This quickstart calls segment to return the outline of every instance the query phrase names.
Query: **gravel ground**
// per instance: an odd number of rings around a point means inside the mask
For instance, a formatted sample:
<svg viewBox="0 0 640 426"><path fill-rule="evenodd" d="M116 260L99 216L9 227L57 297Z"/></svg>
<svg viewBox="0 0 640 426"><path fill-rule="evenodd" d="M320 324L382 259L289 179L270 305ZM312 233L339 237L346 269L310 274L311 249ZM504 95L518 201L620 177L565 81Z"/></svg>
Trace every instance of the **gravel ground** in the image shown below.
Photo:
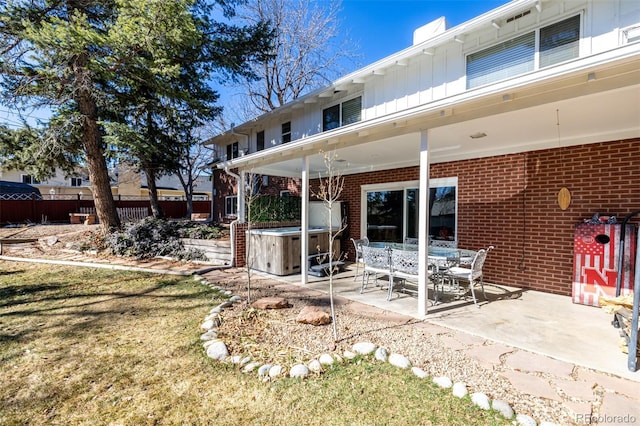
<svg viewBox="0 0 640 426"><path fill-rule="evenodd" d="M294 320L298 312L306 305L320 306L329 310L329 298L301 293L298 287L273 286L275 282L253 277L251 292L252 300L269 296L285 297L291 305L290 309L260 311L249 308L243 303L224 310L219 333L233 355L250 354L255 360L291 366L299 362L306 362L326 352L342 353L350 349L354 343L368 341L409 358L414 366L420 367L432 377L447 376L455 382L466 382L470 393L483 392L493 399L499 399L508 402L518 414L528 414L539 422L550 421L562 425L573 424L573 419L565 406L559 402L520 393L504 378L499 374L500 369L490 370L480 365L463 351L453 349L440 339L447 336L440 333L434 333L420 321L412 320L403 323L381 320L379 316L354 311L345 300L336 303L338 341L334 343L332 326L312 326L298 323ZM0 228L0 238L38 238L37 251L49 258L66 255L77 246L93 241L100 230L99 225L37 225L19 228ZM219 273L208 279L246 299L246 275L235 273ZM33 256L34 247L29 247L29 255Z"/></svg>
<svg viewBox="0 0 640 426"><path fill-rule="evenodd" d="M252 279L251 292L252 300L271 296L284 297L292 304L290 308L278 310L257 310L249 308L243 303L224 310L222 314L223 321L218 330L218 335L227 345L232 355L250 355L259 362L289 366L316 358L322 353L331 352L341 354L355 343L366 341L384 347L389 351L404 355L411 360L412 364L423 369L432 377L447 376L454 382L466 382L470 393L483 392L491 398L508 402L517 414L528 414L539 422L544 421L554 422L560 425L573 424L573 418L562 403L519 393L499 372L482 366L463 351L453 349L440 339L448 333L433 333L433 328L418 320L411 320L404 322L381 320L379 315L355 312L349 306L350 302L342 300L336 303L338 341L334 343L332 326L314 326L297 323L294 319L305 305L319 306L329 311L329 296L307 295L295 287L274 286L273 281ZM246 276L228 274L227 279L219 273L206 279L246 299Z"/></svg>

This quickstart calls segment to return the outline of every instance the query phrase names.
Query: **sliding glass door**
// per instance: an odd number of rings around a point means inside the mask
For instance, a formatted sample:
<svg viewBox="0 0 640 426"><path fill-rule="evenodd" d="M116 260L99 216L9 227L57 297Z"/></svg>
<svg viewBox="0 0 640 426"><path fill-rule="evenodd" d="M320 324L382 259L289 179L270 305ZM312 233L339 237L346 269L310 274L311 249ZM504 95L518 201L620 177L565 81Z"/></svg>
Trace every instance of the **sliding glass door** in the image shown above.
<svg viewBox="0 0 640 426"><path fill-rule="evenodd" d="M395 242L403 242L406 237L417 238L420 227L418 211L419 212L420 192L415 181L376 185L367 185L362 187L363 193L363 215L365 235L372 241ZM457 178L446 178L444 179L434 179L430 182L429 195L429 236L433 239L456 240L457 230Z"/></svg>

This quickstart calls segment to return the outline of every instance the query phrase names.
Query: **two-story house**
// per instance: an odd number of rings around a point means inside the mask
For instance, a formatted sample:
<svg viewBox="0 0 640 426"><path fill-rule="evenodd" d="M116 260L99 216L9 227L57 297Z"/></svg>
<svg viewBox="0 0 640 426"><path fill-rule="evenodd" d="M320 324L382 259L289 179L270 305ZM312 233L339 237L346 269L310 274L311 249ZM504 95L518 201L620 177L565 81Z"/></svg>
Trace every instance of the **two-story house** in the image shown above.
<svg viewBox="0 0 640 426"><path fill-rule="evenodd" d="M486 281L566 295L570 295L574 279L573 252L575 225L598 212L622 217L640 208L640 5L631 0L515 0L450 29L443 17L414 31L414 45L343 77L276 110L234 128L210 141L233 152L216 166L236 177L252 172L301 180L304 213L311 188L325 168L322 152L336 151L345 180L342 198L348 203L348 221L351 236L386 241L401 241L406 237L418 237L421 258L419 312L426 312L426 253L430 238L456 241L459 247L475 249L494 245L485 267ZM309 250L306 244L308 216L303 214L302 263ZM234 150L248 149L248 154L233 156Z"/></svg>

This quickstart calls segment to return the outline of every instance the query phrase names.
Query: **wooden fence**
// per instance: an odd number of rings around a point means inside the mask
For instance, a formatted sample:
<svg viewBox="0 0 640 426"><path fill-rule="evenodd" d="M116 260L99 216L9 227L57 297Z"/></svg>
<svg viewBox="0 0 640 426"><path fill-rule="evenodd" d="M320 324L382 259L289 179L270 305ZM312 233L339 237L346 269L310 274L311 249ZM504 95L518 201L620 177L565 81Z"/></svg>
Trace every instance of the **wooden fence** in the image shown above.
<svg viewBox="0 0 640 426"><path fill-rule="evenodd" d="M93 200L41 200L33 199L31 200L0 200L0 226L5 226L9 224L32 223L70 223L70 213L95 212L95 206ZM149 200L121 201L115 200L119 216L123 222L138 220L151 214ZM186 201L159 201L160 207L167 218L177 219L186 217ZM211 201L193 201L193 213L210 214Z"/></svg>

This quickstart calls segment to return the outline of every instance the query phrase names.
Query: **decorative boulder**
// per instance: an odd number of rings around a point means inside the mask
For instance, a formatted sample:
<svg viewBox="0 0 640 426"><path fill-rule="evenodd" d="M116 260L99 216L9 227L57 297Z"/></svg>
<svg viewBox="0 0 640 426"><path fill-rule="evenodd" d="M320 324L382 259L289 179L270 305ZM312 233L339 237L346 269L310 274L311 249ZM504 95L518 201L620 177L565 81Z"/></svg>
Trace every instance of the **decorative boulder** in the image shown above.
<svg viewBox="0 0 640 426"><path fill-rule="evenodd" d="M303 364L298 364L294 366L290 369L290 374L289 374L291 378L306 378L309 374L309 369Z"/></svg>
<svg viewBox="0 0 640 426"><path fill-rule="evenodd" d="M206 351L208 357L213 359L222 361L226 359L229 355L228 350L224 342L220 341L217 341L209 346Z"/></svg>
<svg viewBox="0 0 640 426"><path fill-rule="evenodd" d="M315 326L324 325L331 323L331 317L329 313L317 307L311 306L305 306L302 310L298 315L296 319L297 322L305 324L310 324Z"/></svg>
<svg viewBox="0 0 640 426"><path fill-rule="evenodd" d="M257 300L252 303L252 307L262 310L271 309L281 309L290 307L289 302L285 298L279 297L268 297L262 298Z"/></svg>
<svg viewBox="0 0 640 426"><path fill-rule="evenodd" d="M403 355L395 353L391 353L388 358L388 362L392 365L399 368L406 369L410 367L411 367L411 363L408 358Z"/></svg>
<svg viewBox="0 0 640 426"><path fill-rule="evenodd" d="M368 355L372 353L377 349L376 345L370 342L358 342L353 345L352 350L357 354L364 355Z"/></svg>

